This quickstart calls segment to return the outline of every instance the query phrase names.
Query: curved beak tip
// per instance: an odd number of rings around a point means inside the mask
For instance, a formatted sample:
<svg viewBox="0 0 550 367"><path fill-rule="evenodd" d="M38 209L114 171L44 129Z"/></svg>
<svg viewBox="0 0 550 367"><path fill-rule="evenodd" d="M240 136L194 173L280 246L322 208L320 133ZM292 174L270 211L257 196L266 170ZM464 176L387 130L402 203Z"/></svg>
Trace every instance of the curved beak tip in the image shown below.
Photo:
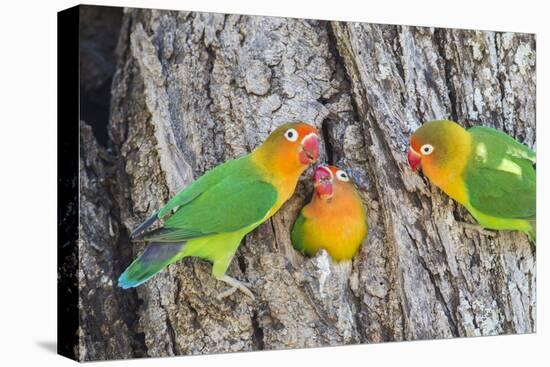
<svg viewBox="0 0 550 367"><path fill-rule="evenodd" d="M314 181L314 189L316 193L319 197L330 197L332 194L333 188L332 175L329 169L325 166L318 166L314 171L313 179Z"/></svg>
<svg viewBox="0 0 550 367"><path fill-rule="evenodd" d="M302 142L302 149L306 157L304 157L309 163L313 163L317 161L319 153L319 139L316 133L311 133L304 138Z"/></svg>
<svg viewBox="0 0 550 367"><path fill-rule="evenodd" d="M411 148L409 148L408 155L408 161L410 168L414 171L415 171L419 168L421 161L421 156L417 153Z"/></svg>
<svg viewBox="0 0 550 367"><path fill-rule="evenodd" d="M322 180L328 180L331 178L331 174L328 168L322 165L315 168L313 176L314 180L314 182L318 182Z"/></svg>

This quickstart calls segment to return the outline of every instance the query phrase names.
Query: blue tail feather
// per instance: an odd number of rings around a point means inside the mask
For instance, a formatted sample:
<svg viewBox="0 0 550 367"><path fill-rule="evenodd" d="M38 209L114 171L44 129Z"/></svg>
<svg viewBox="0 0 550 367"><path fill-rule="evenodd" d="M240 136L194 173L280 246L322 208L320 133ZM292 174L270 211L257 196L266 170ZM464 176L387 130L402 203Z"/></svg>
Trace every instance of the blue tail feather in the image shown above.
<svg viewBox="0 0 550 367"><path fill-rule="evenodd" d="M119 287L126 289L136 287L144 283L167 266L172 263L178 260L178 255L184 247L185 243L151 243L145 250L143 254L132 262L128 267L121 275L118 280Z"/></svg>

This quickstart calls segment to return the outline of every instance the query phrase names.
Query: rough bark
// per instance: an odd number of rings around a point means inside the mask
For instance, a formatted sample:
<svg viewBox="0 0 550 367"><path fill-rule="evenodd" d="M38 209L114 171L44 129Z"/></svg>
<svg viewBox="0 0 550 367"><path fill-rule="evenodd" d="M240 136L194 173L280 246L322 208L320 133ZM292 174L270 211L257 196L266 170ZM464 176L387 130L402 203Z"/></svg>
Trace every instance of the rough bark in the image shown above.
<svg viewBox="0 0 550 367"><path fill-rule="evenodd" d="M113 175L113 165L107 152L97 144L90 126L81 120L80 127L80 137L81 141L79 169L80 189L80 207L78 253L79 269L78 277L79 287L79 328L78 333L79 341L75 355L81 360L128 358L135 356L144 356L142 337L136 332L134 327L136 315L128 311L137 308L136 298L116 287L116 280L126 262L119 260L132 255L132 251L119 243L128 244L128 239L124 235L119 223L117 205L109 186L109 181Z"/></svg>
<svg viewBox="0 0 550 367"><path fill-rule="evenodd" d="M124 13L117 51L118 64L113 80L108 142L113 166L110 174L99 168L94 171L98 178L105 177L105 191L87 191L83 201L95 211L81 220L93 221L83 233L84 268L91 267L84 288L91 292L82 302L85 359L192 354L467 336L533 332L535 325L535 251L523 234L508 232L481 233L463 226L458 222L474 222L466 211L406 165L406 150L409 134L425 120L450 117L467 125L483 124L500 128L530 146L535 146L535 40L533 35L231 15L128 9ZM127 233L186 185L219 163L252 151L277 125L290 120L310 121L323 132L324 147L320 160L348 167L359 187L369 215L370 232L352 264L333 264L325 252L309 260L303 257L290 246L289 232L298 211L309 198L311 187L307 172L302 178L294 196L275 216L246 237L227 273L250 283L257 300L253 301L239 293L219 302L215 296L227 287L210 276L211 265L199 259L186 259L170 267L133 292L116 289L117 273L143 250L144 244L128 242ZM88 317L97 307L99 299L110 304L96 319Z"/></svg>

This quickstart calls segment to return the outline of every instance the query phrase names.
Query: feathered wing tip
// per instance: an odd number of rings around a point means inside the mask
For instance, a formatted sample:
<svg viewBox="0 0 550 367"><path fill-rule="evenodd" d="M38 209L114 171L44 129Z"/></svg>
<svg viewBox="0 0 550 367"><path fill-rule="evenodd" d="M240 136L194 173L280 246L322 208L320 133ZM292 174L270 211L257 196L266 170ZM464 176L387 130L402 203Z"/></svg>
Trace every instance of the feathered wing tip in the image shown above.
<svg viewBox="0 0 550 367"><path fill-rule="evenodd" d="M135 239L148 228L155 223L158 219L158 212L154 212L150 217L137 227L134 229L130 235L130 239Z"/></svg>
<svg viewBox="0 0 550 367"><path fill-rule="evenodd" d="M167 266L179 259L179 255L184 247L185 243L151 243L145 250L143 254L132 262L130 266L125 270L118 280L119 287L126 289L139 286L148 280Z"/></svg>
<svg viewBox="0 0 550 367"><path fill-rule="evenodd" d="M140 240L156 242L175 243L175 242L186 241L195 238L204 236L210 233L204 233L187 229L175 228L169 228L163 227L150 231L141 233L139 236Z"/></svg>

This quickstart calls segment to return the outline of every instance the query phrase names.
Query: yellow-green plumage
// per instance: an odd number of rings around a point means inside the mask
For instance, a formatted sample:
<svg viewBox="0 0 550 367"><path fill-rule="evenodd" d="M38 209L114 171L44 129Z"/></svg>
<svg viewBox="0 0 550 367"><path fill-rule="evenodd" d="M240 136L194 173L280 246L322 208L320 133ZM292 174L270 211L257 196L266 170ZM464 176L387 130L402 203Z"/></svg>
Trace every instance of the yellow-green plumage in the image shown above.
<svg viewBox="0 0 550 367"><path fill-rule="evenodd" d="M466 207L480 225L488 229L507 230L519 230L528 234L531 239L535 240L536 201L536 172L534 166L536 157L533 151L502 132L488 127L478 126L466 130L453 121L433 121L425 124L411 136L411 150L409 154L409 161L412 166L419 162L425 175L450 196ZM426 145L434 148L428 155L423 150L429 151Z"/></svg>
<svg viewBox="0 0 550 367"><path fill-rule="evenodd" d="M143 255L151 254L157 261L143 262L143 256L136 259L120 277L119 284L124 288L140 285L166 266L188 256L197 256L213 263L213 275L219 278L224 275L243 237L264 221L277 200L278 194L276 188L263 180L258 169L250 160L249 155L221 165L198 180L159 211L158 218L167 217L162 228L143 234L140 239L153 242ZM179 249L173 253L165 249L170 247ZM170 216L170 210L176 209L175 213ZM243 195L249 199L243 201ZM155 254L153 250L162 254ZM175 203L174 208L169 208Z"/></svg>
<svg viewBox="0 0 550 367"><path fill-rule="evenodd" d="M292 194L300 175L317 156L318 152L317 130L306 123L290 123L280 127L271 134L264 144L248 155L225 163L208 172L178 194L148 220L134 230L131 237L151 242L143 254L133 262L119 278L119 285L124 288L134 287L143 283L168 265L188 256L197 256L213 263L212 273L217 278L223 277L243 237L274 214ZM158 219L164 219L163 227L146 232ZM288 132L292 130L294 134L290 140Z"/></svg>

